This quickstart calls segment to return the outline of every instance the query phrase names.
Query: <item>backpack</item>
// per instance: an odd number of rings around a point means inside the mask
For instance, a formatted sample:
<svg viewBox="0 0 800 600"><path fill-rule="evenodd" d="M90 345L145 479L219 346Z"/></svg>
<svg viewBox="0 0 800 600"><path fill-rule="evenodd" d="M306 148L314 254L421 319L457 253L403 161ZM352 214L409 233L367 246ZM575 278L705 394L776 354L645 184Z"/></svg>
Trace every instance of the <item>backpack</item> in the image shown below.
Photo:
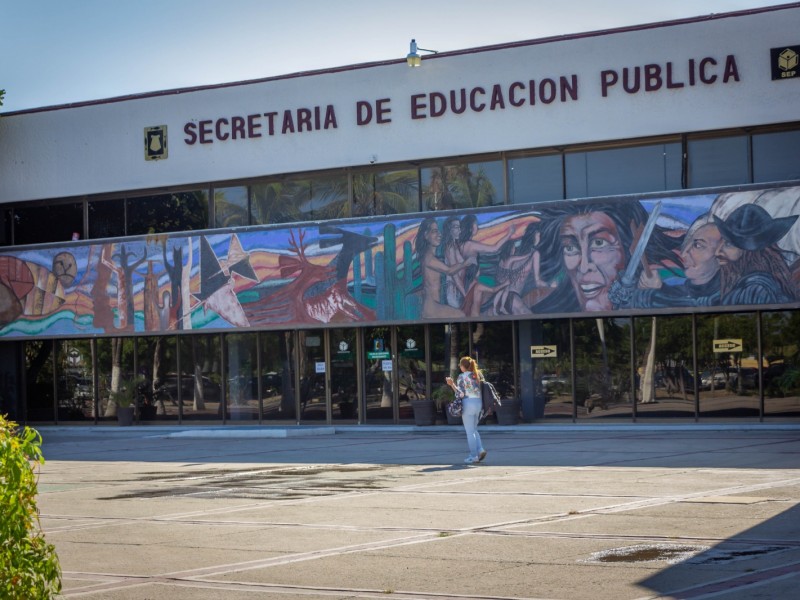
<svg viewBox="0 0 800 600"><path fill-rule="evenodd" d="M495 406L502 406L501 401L498 393L493 384L485 380L481 380L481 395L484 415L488 415L492 413Z"/></svg>

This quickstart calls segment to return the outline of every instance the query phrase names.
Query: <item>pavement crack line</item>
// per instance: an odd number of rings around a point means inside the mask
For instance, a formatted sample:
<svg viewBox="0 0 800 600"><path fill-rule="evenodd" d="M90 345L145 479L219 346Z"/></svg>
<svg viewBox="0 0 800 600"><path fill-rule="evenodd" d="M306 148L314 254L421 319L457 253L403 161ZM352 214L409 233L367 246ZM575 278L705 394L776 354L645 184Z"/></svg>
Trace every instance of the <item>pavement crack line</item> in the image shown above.
<svg viewBox="0 0 800 600"><path fill-rule="evenodd" d="M239 591L274 594L274 593L289 594L293 596L328 596L339 598L345 593L348 598L369 599L385 599L387 595L396 600L534 600L549 600L544 598L509 596L464 594L361 588L305 586L286 584L276 584L260 582L233 582L210 579L204 580L194 580L163 576L150 578L114 576L104 574L82 573L86 578L103 579L104 581L65 592L62 596L88 596L102 593L123 587L127 589L161 584L203 590L215 590L231 592Z"/></svg>
<svg viewBox="0 0 800 600"><path fill-rule="evenodd" d="M501 524L488 525L483 527L515 526L546 521L579 519L594 514L610 514L680 502L707 496L729 495L799 484L800 477L776 481L715 489L673 496L638 499L632 502L618 503L579 511L566 515L562 513L540 517L535 519L524 519ZM239 512L249 511L277 504L292 505L344 499L354 496L364 497L370 495L390 493L401 493L411 487L417 488L419 484L381 490L359 491L349 491L338 494L291 500L274 500L251 503L234 507L177 513L155 517L102 518L119 523L126 523L161 521L178 521L200 516L227 515ZM41 518L69 518L84 519L93 518L83 515L50 515L42 513ZM75 528L80 529L100 527L105 525L92 523ZM69 531L71 528L60 528L53 531ZM456 481L455 483L466 481L474 482L474 479ZM449 486L455 482L449 481ZM205 523L214 523L204 520ZM441 482L433 485L438 486Z"/></svg>
<svg viewBox="0 0 800 600"><path fill-rule="evenodd" d="M454 530L452 535L442 538L438 532L431 532L375 542L333 548L251 561L218 565L183 571L160 574L148 578L154 581L160 578L191 580L225 575L231 573L265 568L337 556L399 547L481 533L491 530L520 527L526 524L541 522L541 518L508 521ZM708 495L728 494L734 491L745 492L792 484L800 482L800 477L792 479L726 488L663 498L655 498L645 502L638 501L598 508L581 515L562 515L549 520L568 520L578 517L585 517L595 513L619 512L681 501L682 499ZM115 587L129 587L133 583L127 581L118 583ZM142 581L138 580L132 585L140 585ZM135 523L138 518L130 520ZM68 571L65 576L72 575Z"/></svg>

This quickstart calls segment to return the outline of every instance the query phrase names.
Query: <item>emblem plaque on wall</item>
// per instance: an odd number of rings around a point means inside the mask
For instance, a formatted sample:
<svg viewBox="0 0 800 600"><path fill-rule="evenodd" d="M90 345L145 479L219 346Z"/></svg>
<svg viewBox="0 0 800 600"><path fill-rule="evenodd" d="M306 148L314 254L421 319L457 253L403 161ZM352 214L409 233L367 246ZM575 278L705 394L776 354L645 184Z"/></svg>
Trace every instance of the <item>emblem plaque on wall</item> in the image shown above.
<svg viewBox="0 0 800 600"><path fill-rule="evenodd" d="M167 132L167 125L160 125L162 126L146 127L144 131L145 160L149 161L165 159L168 157Z"/></svg>
<svg viewBox="0 0 800 600"><path fill-rule="evenodd" d="M771 62L772 80L778 80L795 78L800 76L800 68L797 67L800 62L800 45L794 46L775 48L770 49Z"/></svg>

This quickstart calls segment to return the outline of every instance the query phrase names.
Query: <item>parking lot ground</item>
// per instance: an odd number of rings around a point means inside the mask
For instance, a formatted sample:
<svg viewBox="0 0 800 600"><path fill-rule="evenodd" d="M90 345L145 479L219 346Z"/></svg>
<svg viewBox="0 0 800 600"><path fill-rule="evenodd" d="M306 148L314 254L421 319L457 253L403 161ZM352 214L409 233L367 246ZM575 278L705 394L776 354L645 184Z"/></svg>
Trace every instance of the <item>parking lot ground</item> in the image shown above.
<svg viewBox="0 0 800 600"><path fill-rule="evenodd" d="M461 428L324 428L288 431L226 428L198 430L170 428L42 428L46 461L39 478L39 507L47 540L55 545L63 568L64 598L203 600L208 599L482 598L495 599L794 598L800 583L800 428L648 428L628 427L560 428L540 427L488 428L482 433L489 457L481 465L463 465L467 445Z"/></svg>

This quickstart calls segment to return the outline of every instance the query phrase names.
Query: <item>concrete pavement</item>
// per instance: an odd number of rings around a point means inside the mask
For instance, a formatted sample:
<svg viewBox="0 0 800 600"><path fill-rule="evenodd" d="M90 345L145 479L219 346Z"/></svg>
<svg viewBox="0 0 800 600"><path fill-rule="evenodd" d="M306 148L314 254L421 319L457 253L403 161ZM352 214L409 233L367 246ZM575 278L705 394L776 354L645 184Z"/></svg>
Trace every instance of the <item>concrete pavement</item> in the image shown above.
<svg viewBox="0 0 800 600"><path fill-rule="evenodd" d="M488 455L484 465L462 465L467 452L464 431L457 427L309 428L41 428L46 460L39 482L39 506L47 539L56 546L64 573L64 597L77 598L201 600L209 599L426 598L539 598L610 600L654 598L794 598L800 582L800 427L788 426L645 427L626 425L582 428L535 426L481 429Z"/></svg>

